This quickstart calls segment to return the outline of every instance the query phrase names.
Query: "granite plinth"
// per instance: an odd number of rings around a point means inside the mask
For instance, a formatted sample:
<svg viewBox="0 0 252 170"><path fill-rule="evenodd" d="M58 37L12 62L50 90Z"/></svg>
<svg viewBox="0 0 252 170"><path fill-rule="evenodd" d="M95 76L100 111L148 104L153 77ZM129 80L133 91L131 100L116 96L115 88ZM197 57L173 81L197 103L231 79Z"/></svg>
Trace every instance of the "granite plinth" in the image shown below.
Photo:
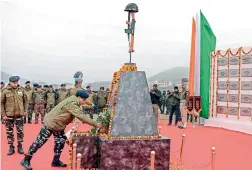
<svg viewBox="0 0 252 170"><path fill-rule="evenodd" d="M100 166L99 170L150 170L150 157L151 151L155 151L156 154L155 159L155 170L169 170L170 156L170 139L163 137L158 139L139 140L117 140L109 141L105 139L101 138L100 149L101 158L100 162Z"/></svg>
<svg viewBox="0 0 252 170"><path fill-rule="evenodd" d="M76 152L77 154L80 153L82 154L81 161L81 168L97 168L99 167L100 155L100 149L99 147L100 141L99 137L93 136L74 136L72 137L72 141L73 145L75 142L77 145Z"/></svg>
<svg viewBox="0 0 252 170"><path fill-rule="evenodd" d="M74 136L72 139L73 143L77 143L77 153L82 153L81 164L81 169L92 168L99 168L99 170L149 170L150 166L150 155L151 151L155 151L156 154L155 159L155 170L169 170L170 156L170 139L164 137L157 139L148 139L126 140L114 140L110 141L101 137L85 136Z"/></svg>
<svg viewBox="0 0 252 170"><path fill-rule="evenodd" d="M129 71L123 72L120 75L118 90L114 115L112 121L112 125L110 133L110 137L117 137L148 136L158 136L158 132L156 119L153 110L147 81L146 76L144 71Z"/></svg>

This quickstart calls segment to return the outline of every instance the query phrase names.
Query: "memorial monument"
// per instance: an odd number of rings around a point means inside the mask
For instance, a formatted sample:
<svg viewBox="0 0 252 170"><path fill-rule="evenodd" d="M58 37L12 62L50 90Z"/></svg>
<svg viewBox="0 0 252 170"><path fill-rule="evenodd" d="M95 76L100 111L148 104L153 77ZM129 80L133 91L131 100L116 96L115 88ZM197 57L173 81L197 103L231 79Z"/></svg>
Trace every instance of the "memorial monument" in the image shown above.
<svg viewBox="0 0 252 170"><path fill-rule="evenodd" d="M93 168L97 168L100 170L145 170L150 169L150 159L151 151L155 151L156 155L155 160L155 169L160 170L169 170L170 154L170 139L159 134L159 132L156 118L153 111L149 90L145 73L144 71L137 71L137 67L136 64L131 62L131 56L134 49L135 13L139 12L136 4L132 3L126 6L125 11L128 12L128 21L126 21L128 28L124 30L128 35L130 59L129 63L125 63L119 71L115 72L113 78L110 89L110 93L108 97L108 106L104 111L103 115L96 120L103 124L104 128L100 129L93 129L89 132L72 132L70 136L70 169L73 170L73 163L77 152L82 154L80 166L82 169ZM76 149L76 153L73 153L73 144L75 144Z"/></svg>

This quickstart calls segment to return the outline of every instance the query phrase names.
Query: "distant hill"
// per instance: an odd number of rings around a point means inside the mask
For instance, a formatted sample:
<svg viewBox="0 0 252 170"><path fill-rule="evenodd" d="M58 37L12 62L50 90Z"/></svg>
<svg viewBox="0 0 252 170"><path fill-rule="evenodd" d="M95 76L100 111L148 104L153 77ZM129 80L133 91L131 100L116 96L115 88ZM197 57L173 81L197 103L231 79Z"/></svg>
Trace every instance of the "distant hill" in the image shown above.
<svg viewBox="0 0 252 170"><path fill-rule="evenodd" d="M174 83L180 83L182 78L188 78L189 71L189 67L173 67L175 68L168 69L153 76L148 79L150 81L158 80L159 81L172 81Z"/></svg>
<svg viewBox="0 0 252 170"><path fill-rule="evenodd" d="M106 91L106 88L109 88L111 82L107 81L100 81L98 82L88 83L88 85L90 85L92 89L92 90L97 91L101 88L99 87L104 87Z"/></svg>

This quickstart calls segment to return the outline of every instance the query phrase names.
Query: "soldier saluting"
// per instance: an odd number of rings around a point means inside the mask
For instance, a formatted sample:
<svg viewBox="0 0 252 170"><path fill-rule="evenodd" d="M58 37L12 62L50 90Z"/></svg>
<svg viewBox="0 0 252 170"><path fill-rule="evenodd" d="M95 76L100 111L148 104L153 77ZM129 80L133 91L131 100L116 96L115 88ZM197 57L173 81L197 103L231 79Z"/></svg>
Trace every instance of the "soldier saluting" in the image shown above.
<svg viewBox="0 0 252 170"><path fill-rule="evenodd" d="M2 90L1 97L1 116L2 114L4 121L5 119L6 130L8 143L10 146L9 150L8 155L11 155L15 153L15 149L13 144L14 140L14 133L13 135L14 124L16 125L17 133L18 149L18 153L23 154L24 152L22 146L22 144L24 136L23 128L24 124L23 115L24 117L27 113L28 107L28 102L27 95L23 87L21 87L18 83L18 82L20 78L19 76L13 76L9 78L9 84Z"/></svg>
<svg viewBox="0 0 252 170"><path fill-rule="evenodd" d="M54 167L66 167L67 165L63 163L59 160L67 138L64 131L67 125L71 123L75 117L84 123L100 128L103 126L95 122L82 113L81 106L86 103L84 102L89 96L87 92L83 90L80 90L75 93L77 94L66 99L53 108L45 117L44 121L44 125L38 135L36 139L30 147L28 151L25 155L25 157L20 164L27 170L32 170L30 163L30 161L34 153L45 144L51 135L53 134L55 139L54 142L54 157L51 165Z"/></svg>

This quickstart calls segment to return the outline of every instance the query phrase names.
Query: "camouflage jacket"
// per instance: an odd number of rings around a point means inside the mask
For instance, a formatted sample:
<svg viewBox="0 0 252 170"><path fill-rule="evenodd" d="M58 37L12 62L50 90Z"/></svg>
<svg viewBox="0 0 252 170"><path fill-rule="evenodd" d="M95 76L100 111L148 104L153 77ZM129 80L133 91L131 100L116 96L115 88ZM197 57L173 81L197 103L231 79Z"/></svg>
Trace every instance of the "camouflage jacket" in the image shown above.
<svg viewBox="0 0 252 170"><path fill-rule="evenodd" d="M47 105L55 105L56 103L56 97L57 97L55 92L53 90L52 92L48 92L46 93L46 97Z"/></svg>
<svg viewBox="0 0 252 170"><path fill-rule="evenodd" d="M70 90L70 96L75 95L78 90L84 90L84 89L80 87L80 88L75 87L71 89Z"/></svg>
<svg viewBox="0 0 252 170"><path fill-rule="evenodd" d="M25 91L27 95L28 101L29 104L35 103L34 102L32 98L33 90L30 88L25 88Z"/></svg>
<svg viewBox="0 0 252 170"><path fill-rule="evenodd" d="M14 89L9 85L7 85L6 88L2 89L1 94L1 115L4 116L21 116L25 115L24 112L27 112L28 106L28 100L27 95L24 89L24 88L19 85L18 86L18 87Z"/></svg>
<svg viewBox="0 0 252 170"><path fill-rule="evenodd" d="M61 90L58 90L57 94L58 98L57 103L59 103L64 100L68 97L70 96L68 95L70 95L68 90L64 90L60 89Z"/></svg>
<svg viewBox="0 0 252 170"><path fill-rule="evenodd" d="M180 105L180 94L179 93L175 94L177 93L171 93L168 97L168 98L170 105L175 106L176 105Z"/></svg>
<svg viewBox="0 0 252 170"><path fill-rule="evenodd" d="M44 121L44 125L48 128L55 131L64 131L67 125L71 123L75 117L82 121L84 123L86 123L93 126L96 126L96 122L95 122L88 117L87 115L83 114L83 112L79 104L78 98L76 96L72 96L68 98L60 103L51 110L45 117Z"/></svg>
<svg viewBox="0 0 252 170"><path fill-rule="evenodd" d="M189 93L186 89L182 89L182 91L180 93L180 101L186 103L188 103L189 97Z"/></svg>
<svg viewBox="0 0 252 170"><path fill-rule="evenodd" d="M38 92L40 91L34 91L32 95L32 98L35 104L40 105L40 104L43 105L46 103L46 93L43 91Z"/></svg>
<svg viewBox="0 0 252 170"><path fill-rule="evenodd" d="M99 106L103 107L106 106L107 97L107 93L104 91L99 91L97 95L98 105Z"/></svg>

